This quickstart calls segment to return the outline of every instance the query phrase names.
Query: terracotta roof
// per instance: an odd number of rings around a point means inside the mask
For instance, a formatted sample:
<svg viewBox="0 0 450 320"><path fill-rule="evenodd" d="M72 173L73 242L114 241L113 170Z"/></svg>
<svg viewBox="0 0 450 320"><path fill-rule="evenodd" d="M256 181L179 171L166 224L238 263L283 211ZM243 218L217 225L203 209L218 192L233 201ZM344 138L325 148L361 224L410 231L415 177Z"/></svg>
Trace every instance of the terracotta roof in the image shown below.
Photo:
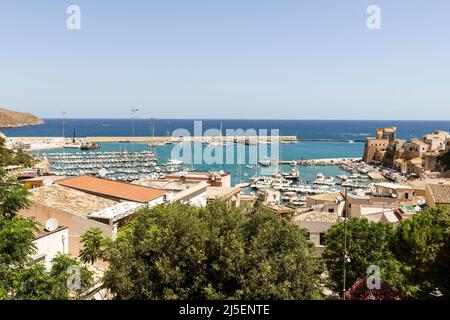
<svg viewBox="0 0 450 320"><path fill-rule="evenodd" d="M139 202L147 202L163 196L167 193L166 191L137 185L88 176L80 176L57 181L57 184L90 193L118 199Z"/></svg>
<svg viewBox="0 0 450 320"><path fill-rule="evenodd" d="M446 184L428 184L427 186L433 197L435 202L438 204L450 204L450 185Z"/></svg>

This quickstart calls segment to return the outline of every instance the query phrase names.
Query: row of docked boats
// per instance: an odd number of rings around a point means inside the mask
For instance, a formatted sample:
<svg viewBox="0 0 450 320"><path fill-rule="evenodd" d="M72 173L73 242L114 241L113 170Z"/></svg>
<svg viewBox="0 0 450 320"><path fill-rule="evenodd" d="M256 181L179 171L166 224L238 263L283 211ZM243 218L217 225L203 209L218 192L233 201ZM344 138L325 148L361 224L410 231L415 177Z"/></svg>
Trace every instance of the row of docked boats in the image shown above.
<svg viewBox="0 0 450 320"><path fill-rule="evenodd" d="M157 178L164 178L166 174L174 173L182 170L187 171L192 171L192 168L182 168L183 161L175 159L170 159L167 163L161 164L157 164L157 159L155 153L148 151L137 152L117 151L112 151L108 152L86 152L66 153L54 152L56 153L41 154L50 161L51 169L50 174L60 176L69 176L92 175L106 177L119 180L128 181L133 181L144 177L153 176Z"/></svg>

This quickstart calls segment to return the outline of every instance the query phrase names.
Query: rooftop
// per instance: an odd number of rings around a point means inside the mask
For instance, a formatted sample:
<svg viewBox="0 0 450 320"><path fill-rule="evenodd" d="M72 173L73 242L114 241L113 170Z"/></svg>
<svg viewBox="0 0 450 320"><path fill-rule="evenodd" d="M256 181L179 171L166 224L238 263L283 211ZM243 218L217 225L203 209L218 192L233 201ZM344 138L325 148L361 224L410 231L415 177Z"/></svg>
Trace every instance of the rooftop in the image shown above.
<svg viewBox="0 0 450 320"><path fill-rule="evenodd" d="M293 218L293 222L295 223L300 222L317 222L334 223L338 223L340 218L338 214L334 212L324 212L310 211L312 212L303 213L298 215Z"/></svg>
<svg viewBox="0 0 450 320"><path fill-rule="evenodd" d="M397 208L397 207L370 206L369 206L361 206L361 218L366 218L370 221L378 222L385 221L392 223L395 223L401 220L401 216L397 216L395 212Z"/></svg>
<svg viewBox="0 0 450 320"><path fill-rule="evenodd" d="M419 139L414 139L410 141L411 144L415 144L421 146L429 146L426 143Z"/></svg>
<svg viewBox="0 0 450 320"><path fill-rule="evenodd" d="M68 228L64 226L60 226L55 229L56 230L50 231L46 231L43 227L39 228L36 232L34 232L35 237L34 241L35 241L49 235L59 232L63 230L68 229Z"/></svg>
<svg viewBox="0 0 450 320"><path fill-rule="evenodd" d="M209 172L203 172L199 171L191 172L179 171L181 172L176 172L166 176L169 178L174 177L178 178L181 177L186 177L190 179L200 178L205 179L203 178L213 177L211 176L221 177L230 175L230 173L225 171Z"/></svg>
<svg viewBox="0 0 450 320"><path fill-rule="evenodd" d="M241 190L239 187L208 187L207 190L207 198L210 199L228 199L235 195L239 194Z"/></svg>
<svg viewBox="0 0 450 320"><path fill-rule="evenodd" d="M445 183L441 184L437 183L439 184L427 184L427 188L431 193L433 197L435 202L438 204L450 204L450 185Z"/></svg>
<svg viewBox="0 0 450 320"><path fill-rule="evenodd" d="M127 183L87 176L79 176L58 181L57 184L83 191L112 198L124 200L145 203L163 196L168 192L161 190Z"/></svg>
<svg viewBox="0 0 450 320"><path fill-rule="evenodd" d="M262 205L266 208L277 214L283 215L287 214L291 214L295 213L296 210L293 208L283 205Z"/></svg>
<svg viewBox="0 0 450 320"><path fill-rule="evenodd" d="M81 216L87 216L91 213L97 211L110 207L116 204L118 202L89 194L59 185L52 185L38 188L32 189L30 198L33 202Z"/></svg>
<svg viewBox="0 0 450 320"><path fill-rule="evenodd" d="M192 188L202 182L198 181L190 181L182 182L178 179L139 179L132 184L134 184L152 188L156 189L167 190L178 192Z"/></svg>
<svg viewBox="0 0 450 320"><path fill-rule="evenodd" d="M56 181L65 179L68 177L62 176L57 176L53 175L51 176L39 176L27 179L21 180L24 182L31 182L44 181L47 179L51 179L52 181Z"/></svg>
<svg viewBox="0 0 450 320"><path fill-rule="evenodd" d="M385 182L381 183L376 183L375 186L378 187L386 188L395 190L398 189L411 189L413 188L409 185L401 184L394 183Z"/></svg>
<svg viewBox="0 0 450 320"><path fill-rule="evenodd" d="M121 202L115 205L93 213L89 214L89 218L93 218L109 220L116 221L124 218L133 214L140 208L145 205L141 203L131 202Z"/></svg>
<svg viewBox="0 0 450 320"><path fill-rule="evenodd" d="M342 194L339 192L331 192L333 193L328 193L310 196L307 197L318 201L323 201L336 202L336 200L343 200Z"/></svg>

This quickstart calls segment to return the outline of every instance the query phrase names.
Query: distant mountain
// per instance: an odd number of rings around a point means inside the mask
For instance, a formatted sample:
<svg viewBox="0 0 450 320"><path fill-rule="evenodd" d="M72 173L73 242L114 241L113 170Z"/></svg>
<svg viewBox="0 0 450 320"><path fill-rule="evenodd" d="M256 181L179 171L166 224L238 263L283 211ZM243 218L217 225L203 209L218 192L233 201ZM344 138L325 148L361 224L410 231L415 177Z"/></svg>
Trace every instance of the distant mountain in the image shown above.
<svg viewBox="0 0 450 320"><path fill-rule="evenodd" d="M38 125L43 123L42 119L33 115L30 113L17 112L2 108L0 108L0 128L10 128L26 126L33 125Z"/></svg>

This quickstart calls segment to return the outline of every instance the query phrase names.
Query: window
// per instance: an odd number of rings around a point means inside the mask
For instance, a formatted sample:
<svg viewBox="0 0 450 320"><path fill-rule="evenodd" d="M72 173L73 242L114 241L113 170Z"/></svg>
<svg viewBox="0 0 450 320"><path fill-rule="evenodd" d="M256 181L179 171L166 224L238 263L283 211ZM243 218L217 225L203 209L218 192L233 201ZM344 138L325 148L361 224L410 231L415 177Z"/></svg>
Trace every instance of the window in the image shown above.
<svg viewBox="0 0 450 320"><path fill-rule="evenodd" d="M328 210L329 213L334 213L334 208L331 208L329 209Z"/></svg>
<svg viewBox="0 0 450 320"><path fill-rule="evenodd" d="M46 255L44 254L42 254L38 256L33 259L35 261L33 262L40 263L45 263L45 261Z"/></svg>
<svg viewBox="0 0 450 320"><path fill-rule="evenodd" d="M405 193L405 199L409 199L409 193Z"/></svg>
<svg viewBox="0 0 450 320"><path fill-rule="evenodd" d="M320 233L320 245L325 245L325 233Z"/></svg>

